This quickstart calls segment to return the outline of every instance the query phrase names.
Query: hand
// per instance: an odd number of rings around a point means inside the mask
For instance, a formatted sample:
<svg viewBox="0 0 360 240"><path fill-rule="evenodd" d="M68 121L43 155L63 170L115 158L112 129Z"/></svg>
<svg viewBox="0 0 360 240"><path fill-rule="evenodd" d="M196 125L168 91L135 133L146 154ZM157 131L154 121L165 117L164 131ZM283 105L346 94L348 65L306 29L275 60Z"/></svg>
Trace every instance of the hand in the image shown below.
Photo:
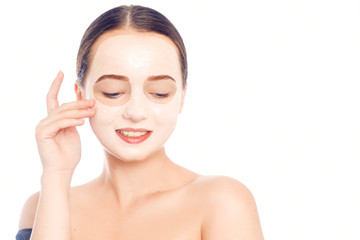
<svg viewBox="0 0 360 240"><path fill-rule="evenodd" d="M95 100L81 100L63 104L59 108L58 98L57 98L62 81L64 77L63 73L60 71L54 80L49 90L47 97L47 108L48 116L40 122L36 128L36 139L40 156L42 163L44 172L70 173L71 176L81 157L81 148L80 137L76 128L76 127L84 124L84 118L88 118L95 115Z"/></svg>

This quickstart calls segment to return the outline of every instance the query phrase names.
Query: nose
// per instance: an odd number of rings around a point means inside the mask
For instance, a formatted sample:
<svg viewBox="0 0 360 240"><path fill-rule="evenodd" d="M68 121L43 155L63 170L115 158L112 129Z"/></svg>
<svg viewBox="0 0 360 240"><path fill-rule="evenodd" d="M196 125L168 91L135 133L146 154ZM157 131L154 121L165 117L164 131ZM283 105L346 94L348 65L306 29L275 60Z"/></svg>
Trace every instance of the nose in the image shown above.
<svg viewBox="0 0 360 240"><path fill-rule="evenodd" d="M143 102L142 96L139 95L141 94L132 95L126 104L125 107L123 114L123 117L132 121L137 122L141 121L147 118L147 114L146 109L144 105L144 100Z"/></svg>

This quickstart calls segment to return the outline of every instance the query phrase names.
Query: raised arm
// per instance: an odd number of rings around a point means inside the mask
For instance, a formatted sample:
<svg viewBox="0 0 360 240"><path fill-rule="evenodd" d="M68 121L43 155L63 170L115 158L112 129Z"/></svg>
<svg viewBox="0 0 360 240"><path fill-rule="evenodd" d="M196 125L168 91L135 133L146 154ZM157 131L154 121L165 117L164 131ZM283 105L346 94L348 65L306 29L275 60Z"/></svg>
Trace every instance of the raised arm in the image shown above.
<svg viewBox="0 0 360 240"><path fill-rule="evenodd" d="M24 207L22 216L20 220L20 228L28 226L33 222L32 240L67 240L71 239L71 226L69 204L70 185L72 176L76 166L80 160L81 151L80 146L80 138L75 126L84 125L84 118L91 117L95 115L94 100L82 100L64 104L60 106L57 98L62 81L64 77L63 73L59 72L52 84L47 95L47 106L48 116L40 122L36 128L36 139L43 168L43 173L41 179L41 189L40 193L29 198ZM34 207L37 202L37 209L35 214Z"/></svg>

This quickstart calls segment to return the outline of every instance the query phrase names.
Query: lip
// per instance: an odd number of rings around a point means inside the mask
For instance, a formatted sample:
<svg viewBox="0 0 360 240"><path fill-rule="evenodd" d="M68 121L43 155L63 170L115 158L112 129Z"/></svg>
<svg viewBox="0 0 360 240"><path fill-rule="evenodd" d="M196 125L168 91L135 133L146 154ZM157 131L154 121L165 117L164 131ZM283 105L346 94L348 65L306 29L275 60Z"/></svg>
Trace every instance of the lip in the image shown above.
<svg viewBox="0 0 360 240"><path fill-rule="evenodd" d="M138 129L130 128L123 128L121 129L117 129L116 132L119 137L124 141L127 143L132 144L138 144L144 141L148 138L149 138L152 132L152 131L146 129L136 128ZM124 131L139 132L147 132L147 133L141 136L137 137L132 137L126 136L120 133L120 131Z"/></svg>

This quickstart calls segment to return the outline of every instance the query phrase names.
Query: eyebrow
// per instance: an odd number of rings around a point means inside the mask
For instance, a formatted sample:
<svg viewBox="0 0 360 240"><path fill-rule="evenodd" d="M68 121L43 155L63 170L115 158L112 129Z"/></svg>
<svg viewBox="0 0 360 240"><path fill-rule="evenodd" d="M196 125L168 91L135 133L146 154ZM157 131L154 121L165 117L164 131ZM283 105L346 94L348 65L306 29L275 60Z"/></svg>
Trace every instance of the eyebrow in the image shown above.
<svg viewBox="0 0 360 240"><path fill-rule="evenodd" d="M96 82L98 82L105 79L115 79L120 80L129 81L128 77L127 77L123 75L109 74L105 74L107 75L103 75L96 80Z"/></svg>
<svg viewBox="0 0 360 240"><path fill-rule="evenodd" d="M152 75L154 76L150 76L146 79L150 81L164 80L169 79L175 82L177 81L172 77L169 75Z"/></svg>
<svg viewBox="0 0 360 240"><path fill-rule="evenodd" d="M114 79L126 81L129 81L129 79L128 77L123 75L110 74L106 74L104 75L103 75L96 80L96 82L98 82L105 79ZM151 81L164 80L169 79L175 82L177 81L172 77L169 75L152 75L147 78L147 80Z"/></svg>

